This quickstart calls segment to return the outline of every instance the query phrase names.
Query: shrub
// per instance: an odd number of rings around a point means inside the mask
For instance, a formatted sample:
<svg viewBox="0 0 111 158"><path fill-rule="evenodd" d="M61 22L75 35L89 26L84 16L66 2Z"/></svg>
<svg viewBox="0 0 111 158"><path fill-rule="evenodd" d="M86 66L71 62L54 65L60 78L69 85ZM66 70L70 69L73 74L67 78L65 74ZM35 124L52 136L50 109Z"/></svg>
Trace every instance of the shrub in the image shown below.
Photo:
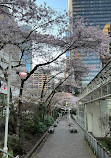
<svg viewBox="0 0 111 158"><path fill-rule="evenodd" d="M35 127L33 126L35 126L33 118L25 118L27 119L23 119L22 122L22 130L28 133L33 134Z"/></svg>
<svg viewBox="0 0 111 158"><path fill-rule="evenodd" d="M111 150L111 138L107 137L102 137L104 138L97 138L103 146L109 150Z"/></svg>
<svg viewBox="0 0 111 158"><path fill-rule="evenodd" d="M105 138L105 142L110 150L111 150L111 139L107 138Z"/></svg>
<svg viewBox="0 0 111 158"><path fill-rule="evenodd" d="M54 122L54 120L52 116L48 115L46 116L45 117L45 122L44 122L46 126L51 126Z"/></svg>
<svg viewBox="0 0 111 158"><path fill-rule="evenodd" d="M59 117L59 113L57 109L54 109L53 111L53 115L54 119L57 119Z"/></svg>
<svg viewBox="0 0 111 158"><path fill-rule="evenodd" d="M0 154L0 158L2 158L3 155L1 151Z"/></svg>
<svg viewBox="0 0 111 158"><path fill-rule="evenodd" d="M9 149L12 149L14 154L16 154L14 153L21 155L19 154L23 154L23 152L22 148L20 144L19 137L15 134L11 135L9 135L8 140L8 145Z"/></svg>
<svg viewBox="0 0 111 158"><path fill-rule="evenodd" d="M37 129L38 133L39 133L43 134L47 129L46 125L42 122L38 122L38 127L37 125L38 131Z"/></svg>
<svg viewBox="0 0 111 158"><path fill-rule="evenodd" d="M22 135L26 138L30 138L30 134L34 134L33 135L38 133L43 134L46 130L47 129L46 126L42 121L38 120L38 118L25 118L27 119L23 119L22 122Z"/></svg>

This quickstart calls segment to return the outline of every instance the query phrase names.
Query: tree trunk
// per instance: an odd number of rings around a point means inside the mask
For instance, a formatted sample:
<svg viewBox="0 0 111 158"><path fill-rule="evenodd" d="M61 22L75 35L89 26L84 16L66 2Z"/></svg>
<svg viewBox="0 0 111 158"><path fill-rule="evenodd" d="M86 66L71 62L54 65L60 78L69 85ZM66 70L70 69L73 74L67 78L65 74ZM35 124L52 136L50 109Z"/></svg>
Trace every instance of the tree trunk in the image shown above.
<svg viewBox="0 0 111 158"><path fill-rule="evenodd" d="M12 92L10 88L10 104L11 102L10 107L10 117L9 122L10 128L9 129L10 131L8 132L12 132L14 135L16 132L16 113L14 109L14 104L12 102Z"/></svg>
<svg viewBox="0 0 111 158"><path fill-rule="evenodd" d="M19 100L17 112L17 120L16 133L19 137L20 139L21 135L20 129L21 123L21 112L22 100L21 102L22 97L24 84L24 80L21 80L21 85L19 97L20 99Z"/></svg>

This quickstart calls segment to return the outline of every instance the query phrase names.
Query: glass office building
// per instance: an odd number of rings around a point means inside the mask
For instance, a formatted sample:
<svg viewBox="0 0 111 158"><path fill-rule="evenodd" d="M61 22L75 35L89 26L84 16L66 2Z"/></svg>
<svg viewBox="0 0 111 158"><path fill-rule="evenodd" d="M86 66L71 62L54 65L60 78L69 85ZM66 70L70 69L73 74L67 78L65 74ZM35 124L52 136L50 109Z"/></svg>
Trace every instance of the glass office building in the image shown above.
<svg viewBox="0 0 111 158"><path fill-rule="evenodd" d="M24 51L25 49L23 59L26 65L26 67L29 73L32 69L32 41L31 40L29 41L24 43ZM23 25L22 28L24 31L27 30L31 31L32 27L31 29L31 26L27 25Z"/></svg>
<svg viewBox="0 0 111 158"><path fill-rule="evenodd" d="M103 31L103 29L106 24L106 23L110 23L111 21L111 0L72 0L72 4L73 16L77 16L78 15L84 18L84 21L88 23L88 25L99 26Z"/></svg>
<svg viewBox="0 0 111 158"><path fill-rule="evenodd" d="M84 22L86 22L88 26L98 26L103 30L106 24L111 23L111 0L69 0L69 10L72 14L73 17L75 17L79 16L83 18L84 18ZM102 68L102 64L100 58L98 57L93 57L93 53L89 56L91 57L86 58L86 56L82 56L83 58L82 57L83 62L92 67L93 65L93 70L90 71L88 76L86 78L82 79L82 85L84 86L88 84L95 76L100 70Z"/></svg>

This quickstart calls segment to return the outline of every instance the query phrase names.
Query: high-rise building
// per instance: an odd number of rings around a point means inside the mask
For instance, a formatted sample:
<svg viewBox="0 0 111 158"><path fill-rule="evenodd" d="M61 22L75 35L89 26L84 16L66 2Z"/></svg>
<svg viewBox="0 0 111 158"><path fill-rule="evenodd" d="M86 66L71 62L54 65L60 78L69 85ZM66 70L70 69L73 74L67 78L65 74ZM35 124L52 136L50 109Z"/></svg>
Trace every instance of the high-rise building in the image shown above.
<svg viewBox="0 0 111 158"><path fill-rule="evenodd" d="M68 2L69 12L70 12L72 17L75 18L78 16L82 17L87 24L87 26L98 26L103 30L105 28L106 28L105 32L107 32L109 28L109 27L104 27L107 25L111 23L111 0L69 0ZM84 86L88 84L95 76L100 70L102 67L102 61L100 57L97 57L93 55L93 51L92 54L89 56L88 57L84 56L84 52L81 60L89 66L93 67L93 70L90 71L88 76L86 78L82 79L82 86Z"/></svg>
<svg viewBox="0 0 111 158"><path fill-rule="evenodd" d="M40 95L43 88L44 86L44 91L46 92L50 92L51 88L51 84L50 77L51 79L50 72L45 73L45 75L42 71L38 70L40 71L36 70L32 76L33 85L33 89L36 89L38 93L38 95Z"/></svg>
<svg viewBox="0 0 111 158"><path fill-rule="evenodd" d="M26 67L29 73L32 69L32 41L30 40L28 41L23 44L24 46L24 53L23 60L25 63ZM21 28L23 29L21 30L27 31L31 31L31 26L27 25L23 25Z"/></svg>
<svg viewBox="0 0 111 158"><path fill-rule="evenodd" d="M104 30L105 34L109 35L107 34L109 34L111 38L111 23L107 23L104 27L103 32ZM110 58L109 56L104 57L106 58L101 58L102 62L102 66L104 67L106 63L107 63ZM108 44L109 47L107 48L110 50L108 50L111 55L111 42L109 43Z"/></svg>
<svg viewBox="0 0 111 158"><path fill-rule="evenodd" d="M99 26L103 31L103 29L106 24L106 23L110 23L111 21L111 1L109 0L69 0L69 11L71 11L73 16L74 17L79 15L79 16L84 18L84 21L87 22L88 25Z"/></svg>

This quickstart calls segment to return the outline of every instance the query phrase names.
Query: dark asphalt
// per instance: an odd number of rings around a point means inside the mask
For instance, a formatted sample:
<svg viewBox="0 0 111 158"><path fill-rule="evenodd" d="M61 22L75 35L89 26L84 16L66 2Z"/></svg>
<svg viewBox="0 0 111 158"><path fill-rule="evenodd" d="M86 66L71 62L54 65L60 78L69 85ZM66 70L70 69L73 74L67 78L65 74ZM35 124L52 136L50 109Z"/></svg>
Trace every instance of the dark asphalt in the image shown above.
<svg viewBox="0 0 111 158"><path fill-rule="evenodd" d="M55 126L55 130L54 134L50 134L50 135L47 140L44 144L42 148L39 152L37 151L33 154L31 158L96 158L92 151L88 146L84 139L84 133L82 129L74 122L76 124L78 131L78 133L71 133L69 132L69 128L68 123L66 117L64 117L64 119L63 117L56 128Z"/></svg>

